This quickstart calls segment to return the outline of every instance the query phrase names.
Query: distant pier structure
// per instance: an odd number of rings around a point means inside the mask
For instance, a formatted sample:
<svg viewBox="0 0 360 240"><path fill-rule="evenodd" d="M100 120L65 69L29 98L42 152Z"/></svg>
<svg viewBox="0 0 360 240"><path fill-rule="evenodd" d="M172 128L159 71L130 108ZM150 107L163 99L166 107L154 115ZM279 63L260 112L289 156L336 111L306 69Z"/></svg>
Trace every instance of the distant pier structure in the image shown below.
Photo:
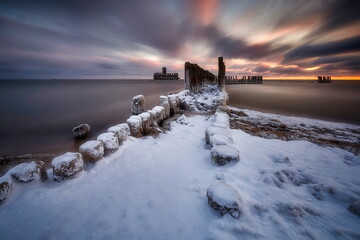
<svg viewBox="0 0 360 240"><path fill-rule="evenodd" d="M318 83L331 83L331 76L318 76Z"/></svg>
<svg viewBox="0 0 360 240"><path fill-rule="evenodd" d="M262 84L263 82L263 76L243 76L240 78L237 77L239 76L225 76L225 84Z"/></svg>
<svg viewBox="0 0 360 240"><path fill-rule="evenodd" d="M162 67L162 72L154 73L154 75L153 79L156 80L179 80L180 78L179 79L178 73L167 73L167 69L166 67Z"/></svg>

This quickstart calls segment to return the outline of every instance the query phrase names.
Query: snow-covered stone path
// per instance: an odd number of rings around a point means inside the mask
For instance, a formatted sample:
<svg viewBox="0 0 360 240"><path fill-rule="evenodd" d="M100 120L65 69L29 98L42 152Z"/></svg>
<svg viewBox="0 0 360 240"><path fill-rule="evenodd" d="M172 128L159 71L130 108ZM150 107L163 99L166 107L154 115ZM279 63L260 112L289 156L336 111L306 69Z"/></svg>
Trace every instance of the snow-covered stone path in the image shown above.
<svg viewBox="0 0 360 240"><path fill-rule="evenodd" d="M24 185L18 184L8 201L0 207L0 239L157 239L224 239L228 240L237 239L360 239L360 217L351 213L347 209L350 202L360 198L360 159L349 152L335 148L324 148L305 141L293 141L287 142L251 136L239 130L231 130L234 145L240 152L240 162L219 167L211 163L210 148L205 143L204 137L205 129L212 124L214 116L198 116L182 117L177 121L172 123L172 130L157 137L131 138L115 153L99 161L76 178L57 183L51 181ZM238 191L242 198L243 210L239 219L233 218L229 215L220 216L207 203L206 191L210 185L220 181L225 182ZM347 164L350 158L353 164Z"/></svg>

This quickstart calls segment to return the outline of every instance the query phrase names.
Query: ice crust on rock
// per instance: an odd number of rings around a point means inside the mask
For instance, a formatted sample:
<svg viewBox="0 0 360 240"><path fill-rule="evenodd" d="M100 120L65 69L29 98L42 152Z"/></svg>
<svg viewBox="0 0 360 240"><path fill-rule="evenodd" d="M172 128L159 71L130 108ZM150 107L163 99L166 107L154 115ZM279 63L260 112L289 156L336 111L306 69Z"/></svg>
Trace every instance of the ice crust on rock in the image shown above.
<svg viewBox="0 0 360 240"><path fill-rule="evenodd" d="M226 135L222 134L214 134L209 137L210 139L210 146L213 147L220 145L228 145L233 144L233 139L230 137Z"/></svg>
<svg viewBox="0 0 360 240"><path fill-rule="evenodd" d="M75 137L78 138L86 137L90 131L90 126L87 124L81 124L77 126L72 129L72 131Z"/></svg>
<svg viewBox="0 0 360 240"><path fill-rule="evenodd" d="M82 155L84 161L90 163L94 163L104 157L104 146L102 142L100 141L92 140L87 142L86 142L79 147L79 151Z"/></svg>
<svg viewBox="0 0 360 240"><path fill-rule="evenodd" d="M105 154L106 153L111 153L116 151L119 147L119 142L116 134L112 132L105 132L107 133L100 134L97 138L97 140L103 143L104 147Z"/></svg>
<svg viewBox="0 0 360 240"><path fill-rule="evenodd" d="M227 129L211 126L207 128L206 127L205 134L205 140L206 144L210 145L210 137L216 134L217 135L229 136L230 134L230 133Z"/></svg>
<svg viewBox="0 0 360 240"><path fill-rule="evenodd" d="M207 190L207 197L209 205L223 216L228 213L235 218L239 218L242 212L242 200L240 195L236 189L231 186L227 184L222 182L218 182L211 185Z"/></svg>
<svg viewBox="0 0 360 240"><path fill-rule="evenodd" d="M147 133L149 130L150 132L150 128L152 124L151 119L151 117L150 113L146 112L144 112L138 115L141 119L142 123L142 129L143 133Z"/></svg>
<svg viewBox="0 0 360 240"><path fill-rule="evenodd" d="M127 119L127 123L130 129L131 135L134 137L138 137L142 136L143 129L142 128L142 122L141 117L132 115L134 116L129 116L131 117Z"/></svg>
<svg viewBox="0 0 360 240"><path fill-rule="evenodd" d="M16 166L9 170L9 172L8 172L14 180L20 183L29 183L29 182L45 180L47 179L47 175L46 170L44 164L44 162L40 161L30 161L32 162L28 162L22 163Z"/></svg>
<svg viewBox="0 0 360 240"><path fill-rule="evenodd" d="M212 162L216 164L221 166L231 162L237 162L240 160L239 151L238 149L230 145L217 145L211 149L211 154Z"/></svg>
<svg viewBox="0 0 360 240"><path fill-rule="evenodd" d="M74 176L83 169L83 161L82 157L80 153L72 152L68 152L55 158L52 161L53 176L55 181L60 181Z"/></svg>
<svg viewBox="0 0 360 240"><path fill-rule="evenodd" d="M136 95L138 96L134 96L132 102L132 113L135 115L137 115L141 113L145 112L145 97L142 95Z"/></svg>
<svg viewBox="0 0 360 240"><path fill-rule="evenodd" d="M11 179L5 176L1 178L0 179L0 205L3 204L10 195L12 191L12 184Z"/></svg>
<svg viewBox="0 0 360 240"><path fill-rule="evenodd" d="M112 132L116 134L118 138L119 142L120 143L124 142L130 134L130 129L128 124L124 123L123 123L121 124L120 124L113 126L108 129L108 132Z"/></svg>
<svg viewBox="0 0 360 240"><path fill-rule="evenodd" d="M162 121L166 119L166 117L165 108L161 106L156 106L151 110L154 110L156 114L156 121L157 123L161 123Z"/></svg>

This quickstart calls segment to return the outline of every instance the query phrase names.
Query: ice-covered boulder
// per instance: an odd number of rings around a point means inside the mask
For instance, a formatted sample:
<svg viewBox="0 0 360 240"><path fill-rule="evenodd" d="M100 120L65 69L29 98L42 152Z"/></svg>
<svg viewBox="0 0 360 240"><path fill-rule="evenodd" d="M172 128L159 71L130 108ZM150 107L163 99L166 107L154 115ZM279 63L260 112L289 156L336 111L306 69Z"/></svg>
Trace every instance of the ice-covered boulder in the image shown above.
<svg viewBox="0 0 360 240"><path fill-rule="evenodd" d="M45 180L47 179L47 175L44 162L40 161L32 161L28 162L22 163L16 166L9 170L9 173L14 180L20 183L29 183L29 182Z"/></svg>
<svg viewBox="0 0 360 240"><path fill-rule="evenodd" d="M134 137L141 137L142 135L143 130L142 127L142 122L141 117L132 115L134 116L130 116L130 117L131 118L127 119L127 123L130 129L131 135Z"/></svg>
<svg viewBox="0 0 360 240"><path fill-rule="evenodd" d="M150 110L146 111L150 114L150 122L153 124L151 125L156 125L157 124L156 119L156 111L154 110Z"/></svg>
<svg viewBox="0 0 360 240"><path fill-rule="evenodd" d="M133 96L132 105L132 114L137 115L142 113L145 112L145 97L142 95L138 95L134 97Z"/></svg>
<svg viewBox="0 0 360 240"><path fill-rule="evenodd" d="M231 162L238 162L240 159L240 154L238 149L230 145L217 145L211 149L211 152L212 162L216 164L221 166Z"/></svg>
<svg viewBox="0 0 360 240"><path fill-rule="evenodd" d="M215 120L212 126L216 127L225 128L230 128L229 119L229 115L226 113L221 111L217 111L215 114Z"/></svg>
<svg viewBox="0 0 360 240"><path fill-rule="evenodd" d="M348 207L347 209L352 213L357 215L360 216L360 200L359 200L352 202Z"/></svg>
<svg viewBox="0 0 360 240"><path fill-rule="evenodd" d="M12 190L12 184L11 179L8 178L8 177L4 177L0 179L0 204L3 204L9 196L11 194Z"/></svg>
<svg viewBox="0 0 360 240"><path fill-rule="evenodd" d="M168 97L168 101L170 106L170 114L173 115L178 112L179 102L178 96L176 94L172 94L167 96Z"/></svg>
<svg viewBox="0 0 360 240"><path fill-rule="evenodd" d="M160 101L160 106L164 107L165 111L166 118L169 118L170 116L170 105L167 97L165 96L161 96L159 97Z"/></svg>
<svg viewBox="0 0 360 240"><path fill-rule="evenodd" d="M61 181L67 178L69 178L73 177L79 172L84 169L83 168L83 161L82 156L80 153L72 152L68 152L53 159L51 163L52 165L53 172L53 176L55 181Z"/></svg>
<svg viewBox="0 0 360 240"><path fill-rule="evenodd" d="M100 134L97 138L97 140L103 143L104 149L105 154L115 152L119 147L119 143L118 138L116 134L112 132L105 132L107 133Z"/></svg>
<svg viewBox="0 0 360 240"><path fill-rule="evenodd" d="M166 119L166 116L164 107L160 106L156 106L151 110L154 110L156 113L156 122L159 124L164 120Z"/></svg>
<svg viewBox="0 0 360 240"><path fill-rule="evenodd" d="M233 139L230 137L223 134L214 134L210 136L210 146L213 147L220 145L228 145L233 144Z"/></svg>
<svg viewBox="0 0 360 240"><path fill-rule="evenodd" d="M228 213L235 218L239 218L242 212L242 200L240 195L236 189L229 185L225 183L220 182L211 185L207 190L207 197L209 205L223 216Z"/></svg>
<svg viewBox="0 0 360 240"><path fill-rule="evenodd" d="M86 137L90 131L90 126L87 124L81 124L77 126L72 129L73 135L77 138L79 138Z"/></svg>
<svg viewBox="0 0 360 240"><path fill-rule="evenodd" d="M91 140L86 142L79 147L79 151L82 155L84 161L90 163L94 163L104 157L104 146L102 142L100 141Z"/></svg>
<svg viewBox="0 0 360 240"><path fill-rule="evenodd" d="M208 127L205 131L205 140L206 144L210 144L210 137L216 134L219 135L229 136L230 134L230 132L226 129L221 128L212 126Z"/></svg>
<svg viewBox="0 0 360 240"><path fill-rule="evenodd" d="M113 126L108 129L108 132L112 132L116 134L118 138L119 142L119 144L123 142L127 139L130 134L130 129L128 124L127 123L124 123L120 124Z"/></svg>
<svg viewBox="0 0 360 240"><path fill-rule="evenodd" d="M150 127L152 124L151 120L151 116L150 113L146 112L145 112L143 113L142 113L138 115L141 119L142 123L142 130L144 134L148 133L150 131Z"/></svg>

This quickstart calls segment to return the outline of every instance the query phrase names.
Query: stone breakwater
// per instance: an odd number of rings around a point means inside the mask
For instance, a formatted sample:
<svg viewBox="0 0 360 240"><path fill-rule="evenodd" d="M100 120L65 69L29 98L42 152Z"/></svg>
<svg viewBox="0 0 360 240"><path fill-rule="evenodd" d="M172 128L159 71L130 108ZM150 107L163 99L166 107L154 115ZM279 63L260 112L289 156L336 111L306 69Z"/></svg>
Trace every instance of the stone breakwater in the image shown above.
<svg viewBox="0 0 360 240"><path fill-rule="evenodd" d="M111 127L106 132L99 135L96 139L90 140L81 145L78 152L69 152L55 157L51 162L50 168L42 161L31 161L22 163L10 169L5 175L0 178L0 203L4 203L14 189L20 184L45 181L57 181L57 182L76 177L82 171L86 170L98 161L111 154L117 151L127 139L134 137L138 138L143 136L156 135L164 131L164 127L166 123L175 119L183 114L209 114L214 113L219 106L225 106L228 102L228 96L226 92L220 91L217 85L205 85L195 93L185 90L175 94L171 94L159 97L159 105L149 110L145 110L145 100L143 96L138 96L134 97L132 104L133 115L130 116L125 123L121 123ZM222 121L227 121L224 126L229 127L228 119L218 110L215 114L221 126ZM224 152L220 149L215 161L219 162L224 161L233 161L232 159L228 160L222 160ZM215 138L220 136L210 136L212 145L215 146L221 145L221 139L217 143Z"/></svg>

